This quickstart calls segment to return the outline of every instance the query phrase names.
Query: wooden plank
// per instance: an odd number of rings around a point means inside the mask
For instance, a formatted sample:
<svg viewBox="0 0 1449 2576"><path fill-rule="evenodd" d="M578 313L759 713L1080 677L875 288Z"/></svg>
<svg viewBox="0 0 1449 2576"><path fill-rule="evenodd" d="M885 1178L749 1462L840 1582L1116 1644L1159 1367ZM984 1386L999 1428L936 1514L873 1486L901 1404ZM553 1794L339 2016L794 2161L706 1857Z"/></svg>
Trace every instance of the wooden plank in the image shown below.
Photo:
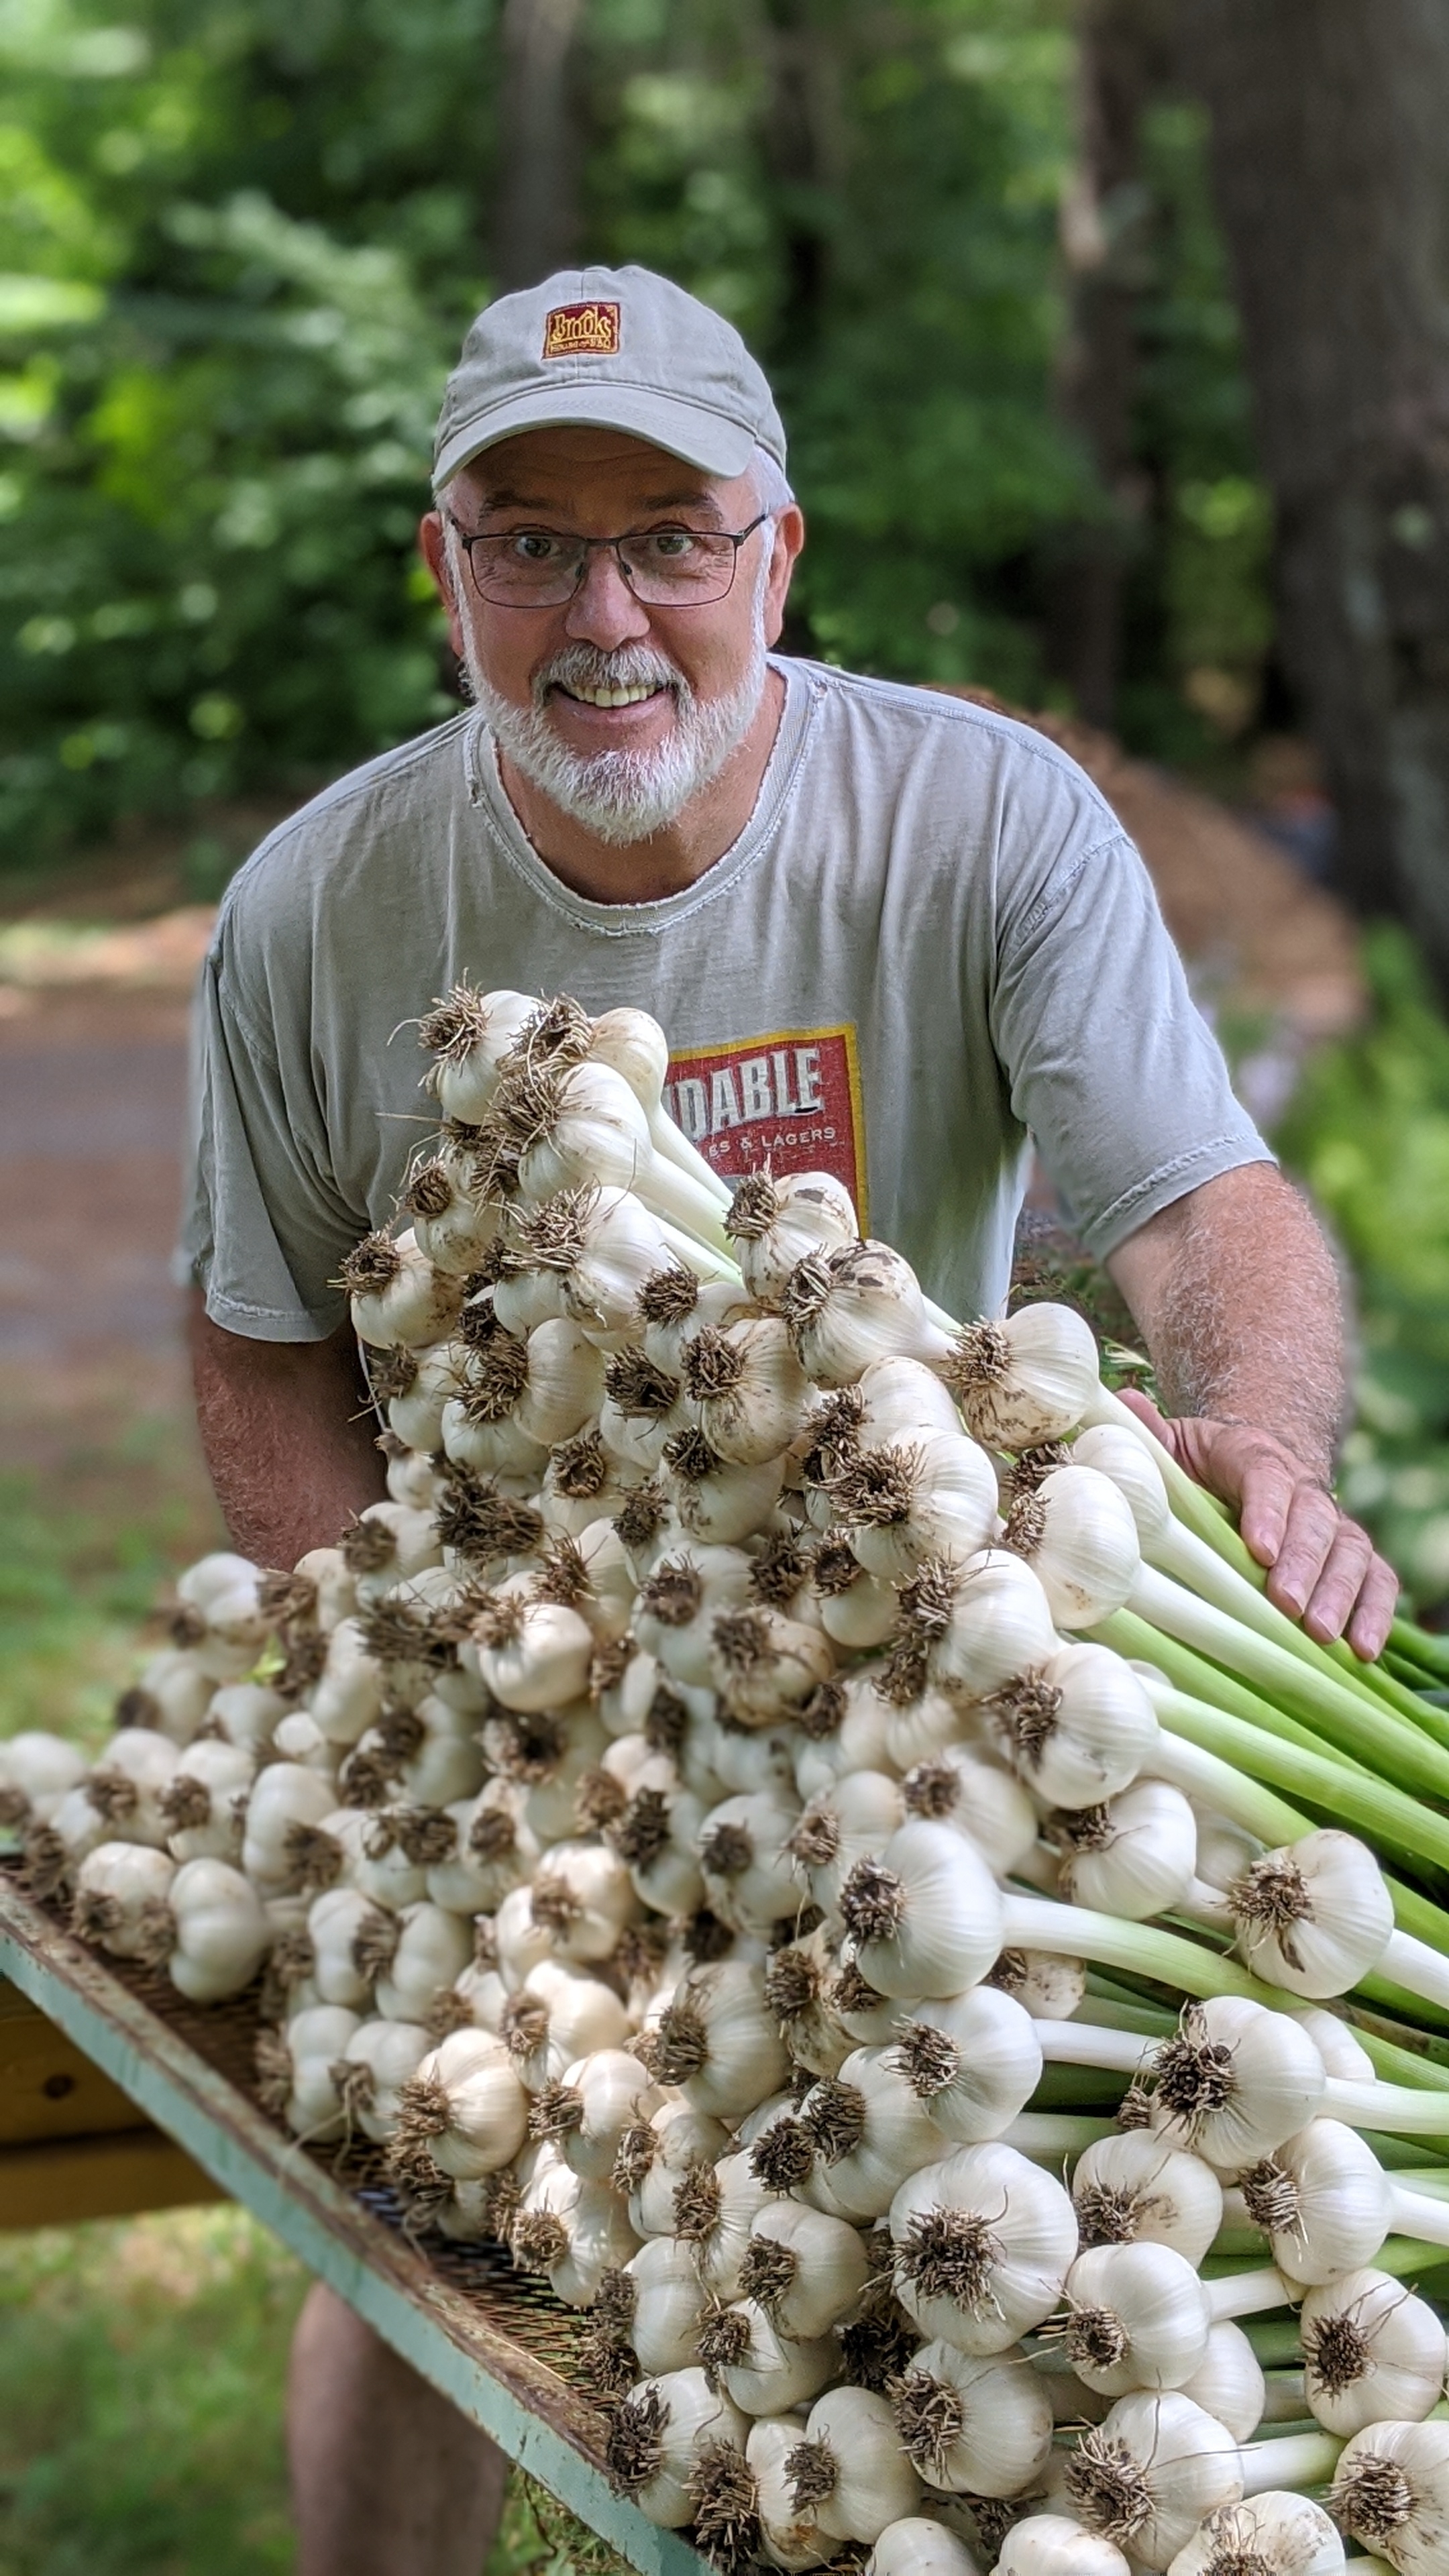
<svg viewBox="0 0 1449 2576"><path fill-rule="evenodd" d="M0 1978L0 2148L70 2137L92 2137L111 2132L145 2130L150 2126L134 2102L110 2080L14 1984Z"/></svg>
<svg viewBox="0 0 1449 2576"><path fill-rule="evenodd" d="M192 2156L220 2189L243 2202L405 2359L644 2576L705 2576L704 2563L678 2534L659 2530L611 2489L601 2467L598 2414L552 2370L508 2336L323 2168L286 2141L260 2111L112 1973L104 1962L27 1900L0 1871L0 1969L150 2118Z"/></svg>
<svg viewBox="0 0 1449 2576"><path fill-rule="evenodd" d="M0 2148L0 2230L11 2231L130 2215L225 2199L227 2195L194 2160L153 2125L149 2124L98 2137L68 2137Z"/></svg>

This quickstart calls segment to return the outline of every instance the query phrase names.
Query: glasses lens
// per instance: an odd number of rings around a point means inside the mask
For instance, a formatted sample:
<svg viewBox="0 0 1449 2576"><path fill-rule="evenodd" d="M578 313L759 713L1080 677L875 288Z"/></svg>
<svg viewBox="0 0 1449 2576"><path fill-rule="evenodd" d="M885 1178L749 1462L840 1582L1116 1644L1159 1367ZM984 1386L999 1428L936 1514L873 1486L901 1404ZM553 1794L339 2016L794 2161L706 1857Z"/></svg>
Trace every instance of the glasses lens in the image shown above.
<svg viewBox="0 0 1449 2576"><path fill-rule="evenodd" d="M468 549L474 582L482 598L497 604L533 606L560 604L573 595L583 548L580 541L543 529L523 529L503 536L475 538Z"/></svg>
<svg viewBox="0 0 1449 2576"><path fill-rule="evenodd" d="M622 540L619 549L631 586L639 600L651 604L697 604L725 596L734 579L736 549L730 537L677 529L649 532Z"/></svg>

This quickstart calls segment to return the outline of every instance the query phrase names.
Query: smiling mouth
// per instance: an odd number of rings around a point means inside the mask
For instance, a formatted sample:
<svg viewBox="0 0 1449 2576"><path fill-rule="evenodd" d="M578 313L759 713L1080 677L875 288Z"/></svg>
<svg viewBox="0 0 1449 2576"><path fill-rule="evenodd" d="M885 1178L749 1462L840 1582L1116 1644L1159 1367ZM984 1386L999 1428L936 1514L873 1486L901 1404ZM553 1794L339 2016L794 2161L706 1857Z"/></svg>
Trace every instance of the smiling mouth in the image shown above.
<svg viewBox="0 0 1449 2576"><path fill-rule="evenodd" d="M560 693L578 702L595 708L616 709L639 704L654 696L666 693L668 684L659 681L624 686L591 688L584 684L554 683Z"/></svg>

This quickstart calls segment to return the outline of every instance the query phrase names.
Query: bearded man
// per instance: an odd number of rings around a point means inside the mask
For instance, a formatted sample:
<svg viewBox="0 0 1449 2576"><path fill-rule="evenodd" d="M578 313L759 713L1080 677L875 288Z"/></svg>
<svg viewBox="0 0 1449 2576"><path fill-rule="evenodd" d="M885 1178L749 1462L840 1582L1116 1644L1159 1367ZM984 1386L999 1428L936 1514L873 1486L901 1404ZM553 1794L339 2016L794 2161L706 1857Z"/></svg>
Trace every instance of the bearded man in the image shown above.
<svg viewBox="0 0 1449 2576"><path fill-rule="evenodd" d="M1031 1140L1132 1309L1175 1418L1158 1427L1190 1471L1231 1503L1283 1609L1371 1656L1387 1634L1395 1578L1332 1501L1333 1456L1345 1409L1343 1324L1334 1266L1318 1229L1234 1099L1218 1049L1193 1007L1138 857L1094 787L1047 741L977 706L772 655L805 525L787 483L785 437L765 379L730 326L666 280L630 268L567 274L493 304L474 324L445 396L423 546L473 698L469 711L342 779L271 836L233 882L202 991L196 1194L187 1227L199 1420L235 1544L276 1567L327 1542L385 1489L337 1274L355 1239L391 1219L410 1157L429 1127L409 1024L457 980L650 1008L670 1035L680 1121L721 1171L831 1167L946 1308L966 1318L1001 1308ZM503 2492L500 2456L324 2290L313 2291L297 2337L291 2430L303 2576L477 2576Z"/></svg>

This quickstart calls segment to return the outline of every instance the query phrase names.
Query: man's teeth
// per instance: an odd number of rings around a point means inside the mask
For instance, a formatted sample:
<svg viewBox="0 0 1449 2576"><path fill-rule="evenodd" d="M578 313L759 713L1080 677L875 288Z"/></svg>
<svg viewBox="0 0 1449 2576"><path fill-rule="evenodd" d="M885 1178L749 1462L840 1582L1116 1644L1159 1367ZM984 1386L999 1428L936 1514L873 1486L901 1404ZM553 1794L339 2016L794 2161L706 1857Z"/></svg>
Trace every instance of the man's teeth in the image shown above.
<svg viewBox="0 0 1449 2576"><path fill-rule="evenodd" d="M613 688L592 688L582 684L565 684L566 693L583 702L602 708L619 708L639 703L657 693L660 685L657 681Z"/></svg>

